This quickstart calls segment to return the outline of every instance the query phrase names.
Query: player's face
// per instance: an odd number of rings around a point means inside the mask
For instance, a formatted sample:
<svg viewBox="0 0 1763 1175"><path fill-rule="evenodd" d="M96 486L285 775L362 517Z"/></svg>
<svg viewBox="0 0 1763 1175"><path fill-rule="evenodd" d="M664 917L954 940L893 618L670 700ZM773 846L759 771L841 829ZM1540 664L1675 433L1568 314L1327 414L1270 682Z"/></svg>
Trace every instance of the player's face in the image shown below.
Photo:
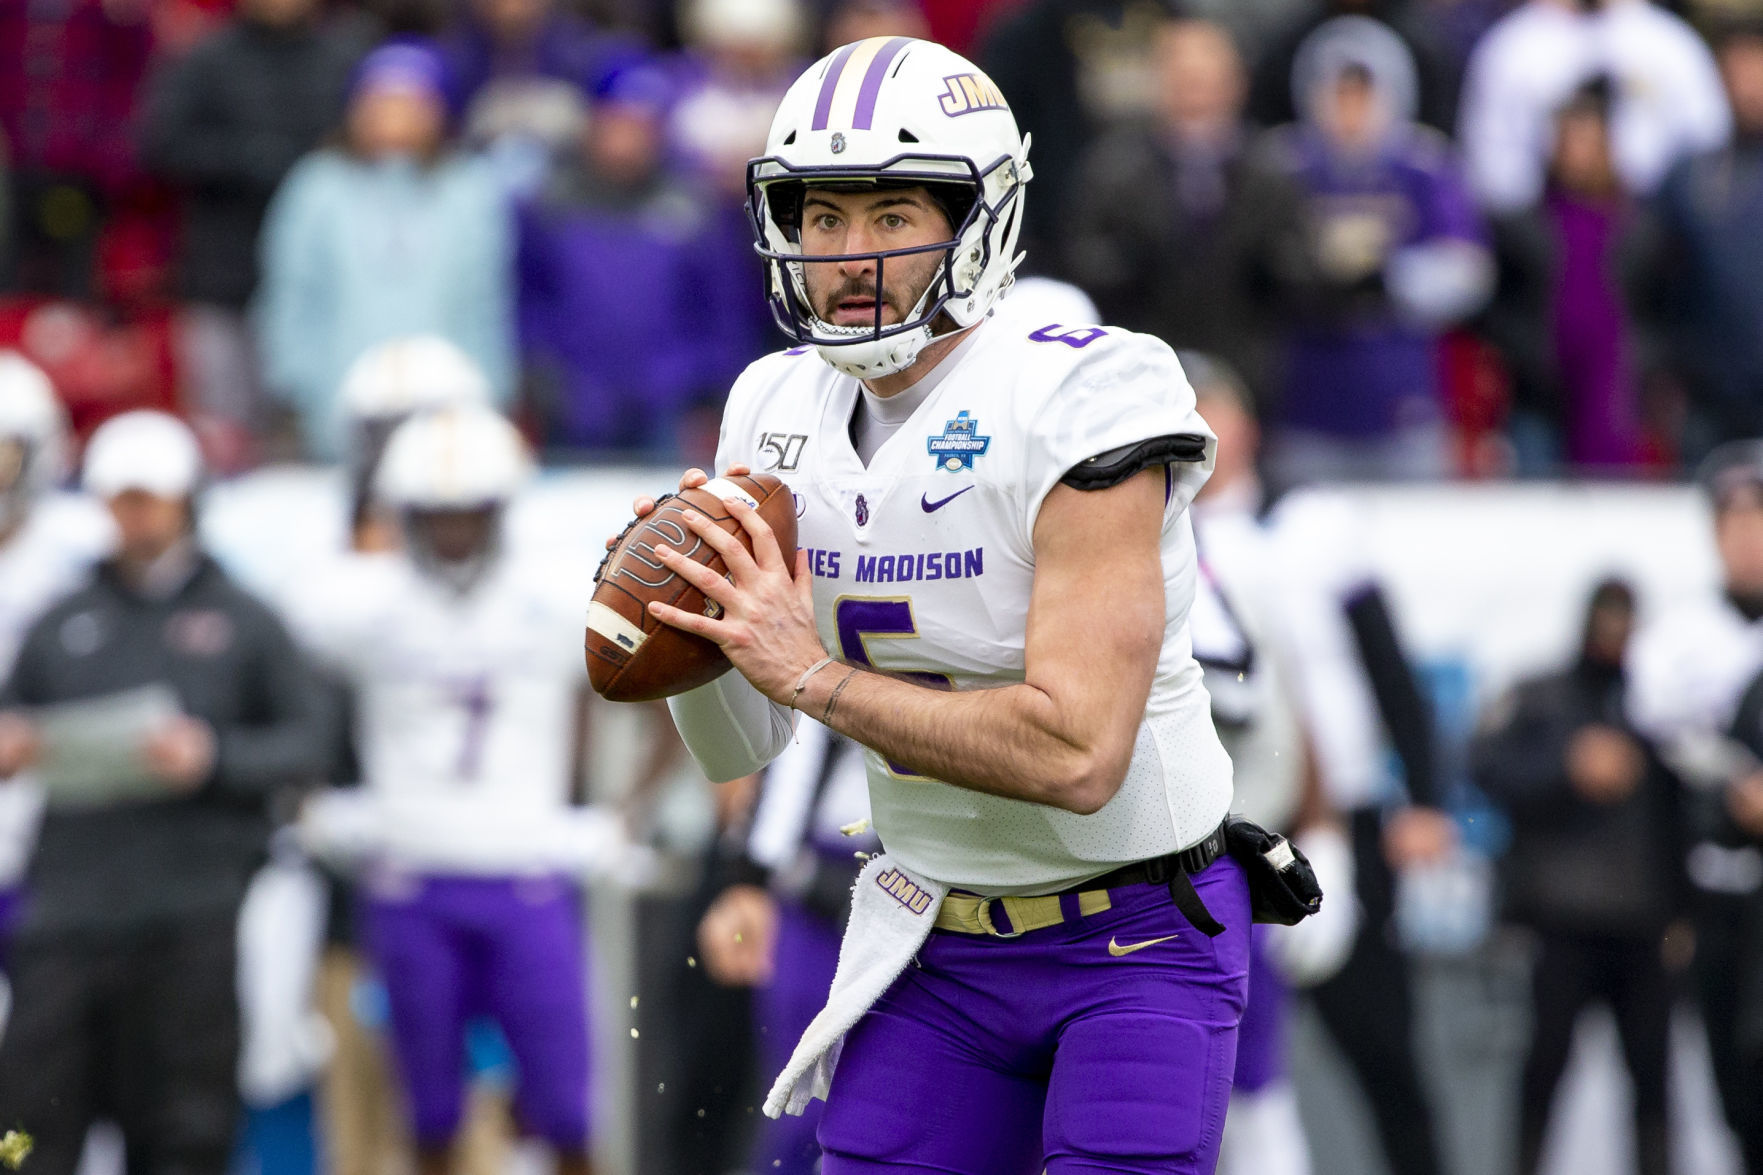
<svg viewBox="0 0 1763 1175"><path fill-rule="evenodd" d="M1722 503L1716 521L1716 541L1728 588L1742 594L1763 593L1763 487L1743 486L1729 492Z"/></svg>
<svg viewBox="0 0 1763 1175"><path fill-rule="evenodd" d="M468 563L486 553L493 542L498 512L493 508L481 509L417 511L411 514L409 524L424 550L443 563L456 564Z"/></svg>
<svg viewBox="0 0 1763 1175"><path fill-rule="evenodd" d="M1235 485L1244 478L1252 475L1259 444L1259 429L1254 419L1235 396L1228 394L1208 394L1204 388L1197 390L1199 394L1197 409L1203 419L1217 437L1216 455L1214 472L1200 492L1203 497Z"/></svg>
<svg viewBox="0 0 1763 1175"><path fill-rule="evenodd" d="M923 187L897 190L846 192L811 189L806 193L802 215L802 251L805 256L866 254L933 244L949 240L954 231L940 207ZM884 326L904 322L936 276L946 252L934 250L886 260L879 293L877 287L877 261L871 258L805 265L805 278L812 308L823 321L841 326L866 326L875 323L878 294L882 302L881 321Z"/></svg>

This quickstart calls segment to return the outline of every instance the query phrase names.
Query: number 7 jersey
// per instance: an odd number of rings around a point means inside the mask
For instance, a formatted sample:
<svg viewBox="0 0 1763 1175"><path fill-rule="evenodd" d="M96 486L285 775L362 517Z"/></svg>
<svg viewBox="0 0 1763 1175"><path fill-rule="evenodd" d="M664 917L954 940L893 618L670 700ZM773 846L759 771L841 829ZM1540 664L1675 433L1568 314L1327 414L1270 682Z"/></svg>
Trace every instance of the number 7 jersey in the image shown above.
<svg viewBox="0 0 1763 1175"><path fill-rule="evenodd" d="M1045 891L1196 843L1216 827L1231 803L1231 765L1215 733L1186 627L1197 571L1187 504L1211 470L1214 442L1172 351L1157 339L1111 328L1048 326L1032 331L995 317L947 358L938 384L865 466L854 449L849 426L861 389L806 348L775 354L753 364L730 390L716 468L740 462L783 479L795 494L799 545L807 553L821 640L842 659L940 688L963 690L1003 686L1024 680L1026 629L1035 568L1033 532L1042 502L1056 484L1089 459L1162 438L1185 438L1193 459L1163 466L1166 498L1161 548L1166 606L1160 658L1125 782L1110 803L1089 816L945 785L869 751L868 772L875 827L888 851L909 867L939 881L988 893ZM1084 642L1081 628L1064 638Z"/></svg>

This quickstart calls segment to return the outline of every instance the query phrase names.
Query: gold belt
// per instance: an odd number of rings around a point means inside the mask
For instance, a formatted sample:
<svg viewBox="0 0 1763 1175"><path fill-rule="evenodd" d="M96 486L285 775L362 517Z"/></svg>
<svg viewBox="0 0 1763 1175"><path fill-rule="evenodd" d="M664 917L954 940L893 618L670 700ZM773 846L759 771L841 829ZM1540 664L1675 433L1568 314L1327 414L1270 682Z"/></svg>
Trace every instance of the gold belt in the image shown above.
<svg viewBox="0 0 1763 1175"><path fill-rule="evenodd" d="M934 923L935 929L967 934L1011 938L1027 932L1060 924L1066 920L1061 895L988 897L952 891L944 898ZM1108 889L1078 891L1075 896L1079 917L1089 916L1112 908ZM994 922L993 913L1001 907L1010 930L1000 930Z"/></svg>

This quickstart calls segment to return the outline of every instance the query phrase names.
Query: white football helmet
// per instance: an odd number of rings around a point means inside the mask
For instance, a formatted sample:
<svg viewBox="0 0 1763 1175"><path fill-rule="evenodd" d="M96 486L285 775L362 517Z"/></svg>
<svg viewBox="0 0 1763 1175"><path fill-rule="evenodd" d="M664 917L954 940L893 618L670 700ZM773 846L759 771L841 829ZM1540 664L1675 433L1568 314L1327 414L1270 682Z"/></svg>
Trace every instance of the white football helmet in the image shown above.
<svg viewBox="0 0 1763 1175"><path fill-rule="evenodd" d="M489 407L467 405L422 412L400 424L389 440L375 479L376 496L401 514L406 545L418 569L458 591L468 591L492 564L500 547L502 510L531 476L532 462L523 438L507 419Z"/></svg>
<svg viewBox="0 0 1763 1175"><path fill-rule="evenodd" d="M1024 187L1030 176L1027 145L1001 92L975 65L940 44L906 37L877 37L843 46L811 67L787 91L768 135L766 155L748 163L749 214L768 273L767 294L777 324L797 344L812 344L835 369L859 378L877 378L908 368L932 337L932 321L944 313L961 329L981 321L1013 280ZM957 215L952 239L916 248L815 259L819 262L875 258L878 293L874 325L840 327L818 317L807 294L800 242L801 208L805 189L818 185L944 186L959 189L959 199L943 202ZM905 321L884 325L881 318L887 258L930 252L944 252L943 265Z"/></svg>
<svg viewBox="0 0 1763 1175"><path fill-rule="evenodd" d="M200 447L194 432L180 419L160 411L136 410L113 417L96 430L86 448L82 483L88 492L100 498L110 498L136 489L164 499L193 499L201 485L204 468Z"/></svg>
<svg viewBox="0 0 1763 1175"><path fill-rule="evenodd" d="M391 339L366 350L348 367L340 386L339 399L343 412L352 420L402 418L420 410L460 404L487 405L492 399L490 383L476 363L456 344L436 335L415 335Z"/></svg>
<svg viewBox="0 0 1763 1175"><path fill-rule="evenodd" d="M33 496L57 482L64 472L67 427L66 414L47 375L16 351L0 351L0 529L8 529L21 518Z"/></svg>
<svg viewBox="0 0 1763 1175"><path fill-rule="evenodd" d="M374 484L380 499L401 510L465 510L503 504L517 493L532 473L532 463L522 436L504 416L486 406L461 405L417 414L399 426L389 441Z"/></svg>

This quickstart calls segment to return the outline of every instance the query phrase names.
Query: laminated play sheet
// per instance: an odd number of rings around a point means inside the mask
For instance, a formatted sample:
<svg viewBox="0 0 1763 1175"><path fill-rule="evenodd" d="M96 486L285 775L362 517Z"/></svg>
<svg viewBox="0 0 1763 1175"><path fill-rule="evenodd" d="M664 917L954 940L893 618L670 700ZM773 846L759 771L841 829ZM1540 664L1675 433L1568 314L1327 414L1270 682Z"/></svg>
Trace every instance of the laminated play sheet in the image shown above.
<svg viewBox="0 0 1763 1175"><path fill-rule="evenodd" d="M97 697L36 708L31 715L41 737L41 749L34 771L52 807L93 807L164 794L164 783L150 771L141 749L147 737L183 712L175 693L168 685L156 683Z"/></svg>

